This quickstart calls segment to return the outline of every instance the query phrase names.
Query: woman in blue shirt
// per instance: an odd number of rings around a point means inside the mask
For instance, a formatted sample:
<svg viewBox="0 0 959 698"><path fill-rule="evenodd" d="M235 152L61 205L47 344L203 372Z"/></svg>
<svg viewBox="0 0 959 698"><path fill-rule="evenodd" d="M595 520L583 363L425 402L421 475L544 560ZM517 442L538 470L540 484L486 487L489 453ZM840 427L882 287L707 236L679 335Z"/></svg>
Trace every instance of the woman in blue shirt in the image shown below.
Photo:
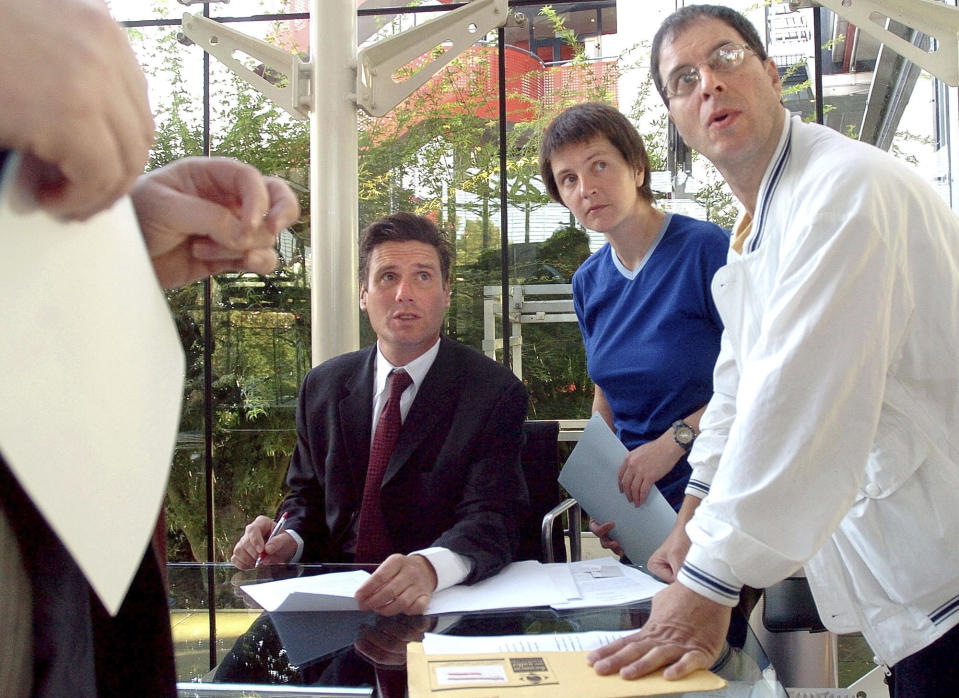
<svg viewBox="0 0 959 698"><path fill-rule="evenodd" d="M619 472L620 490L632 504L641 505L654 483L673 507L679 511L691 471L686 458L698 431L699 419L712 393L712 371L719 349L722 325L711 298L710 285L714 272L725 263L729 242L728 233L716 225L654 208L649 176L649 161L640 135L620 111L605 104L589 103L566 108L547 128L540 151L540 170L550 196L567 207L584 227L604 234L608 242L582 264L573 277L574 305L586 348L588 372L595 385L593 411L601 414L629 450ZM619 548L606 537L614 523L590 523L591 528L617 553Z"/></svg>

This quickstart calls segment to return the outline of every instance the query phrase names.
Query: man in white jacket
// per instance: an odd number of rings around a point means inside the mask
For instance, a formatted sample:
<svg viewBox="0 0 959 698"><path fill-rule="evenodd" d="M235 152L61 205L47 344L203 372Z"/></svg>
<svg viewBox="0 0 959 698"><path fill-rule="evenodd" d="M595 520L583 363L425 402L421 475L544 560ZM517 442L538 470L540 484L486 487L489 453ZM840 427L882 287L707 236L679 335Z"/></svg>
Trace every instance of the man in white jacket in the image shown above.
<svg viewBox="0 0 959 698"><path fill-rule="evenodd" d="M889 669L893 697L957 695L959 643L959 428L959 220L931 187L891 156L822 127L791 118L780 102L781 81L753 26L727 7L697 5L684 8L669 17L654 38L650 72L684 141L716 164L745 209L736 226L727 263L713 278L712 291L725 327L711 398L690 458L693 472L679 524L649 566L673 583L654 599L651 618L642 631L591 654L595 670L634 678L664 666L670 679L710 665L721 648L730 613L744 584L764 588L804 566L823 622L834 632L862 631L880 663Z"/></svg>

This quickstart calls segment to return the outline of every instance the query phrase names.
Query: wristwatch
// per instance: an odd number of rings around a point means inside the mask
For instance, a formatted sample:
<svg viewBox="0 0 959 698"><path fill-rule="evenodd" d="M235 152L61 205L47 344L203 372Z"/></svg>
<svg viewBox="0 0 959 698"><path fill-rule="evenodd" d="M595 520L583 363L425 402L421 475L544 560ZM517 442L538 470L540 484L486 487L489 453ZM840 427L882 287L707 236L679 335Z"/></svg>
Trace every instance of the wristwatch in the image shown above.
<svg viewBox="0 0 959 698"><path fill-rule="evenodd" d="M677 420L672 425L674 442L678 445L688 454L691 449L696 436L694 429L683 420Z"/></svg>

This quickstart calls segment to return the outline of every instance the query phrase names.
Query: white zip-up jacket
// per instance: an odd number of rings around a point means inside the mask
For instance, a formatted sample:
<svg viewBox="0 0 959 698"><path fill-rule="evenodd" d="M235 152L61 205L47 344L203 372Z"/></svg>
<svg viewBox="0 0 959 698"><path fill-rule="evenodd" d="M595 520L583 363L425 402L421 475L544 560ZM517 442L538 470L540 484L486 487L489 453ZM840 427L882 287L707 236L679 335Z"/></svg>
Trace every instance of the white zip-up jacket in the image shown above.
<svg viewBox="0 0 959 698"><path fill-rule="evenodd" d="M735 605L742 584L765 588L804 565L823 621L834 632L861 631L882 664L891 665L931 643L959 621L959 220L929 185L892 156L823 127L792 119L784 112L783 135L761 183L753 225L741 255L733 251L713 279L712 292L726 328L714 378L714 391L690 459L694 471L686 492L704 498L686 530L693 544L677 578L686 586L722 604Z"/></svg>

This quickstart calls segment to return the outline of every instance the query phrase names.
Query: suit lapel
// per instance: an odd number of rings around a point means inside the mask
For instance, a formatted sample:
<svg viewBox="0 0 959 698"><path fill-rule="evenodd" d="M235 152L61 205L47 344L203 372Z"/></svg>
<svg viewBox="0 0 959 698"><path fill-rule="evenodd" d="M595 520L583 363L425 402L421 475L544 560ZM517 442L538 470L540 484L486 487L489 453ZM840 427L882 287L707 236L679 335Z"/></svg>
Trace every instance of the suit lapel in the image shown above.
<svg viewBox="0 0 959 698"><path fill-rule="evenodd" d="M372 399L374 366L376 346L375 343L365 354L355 373L344 384L344 395L339 404L339 424L341 436L349 462L354 463L358 466L350 469L354 484L361 494L363 490L367 466L369 461L372 417Z"/></svg>
<svg viewBox="0 0 959 698"><path fill-rule="evenodd" d="M387 482L405 465L416 448L429 436L438 420L452 408L461 389L462 380L460 376L462 369L455 360L455 347L452 341L441 335L438 354L418 391L402 427L384 476L383 483Z"/></svg>

